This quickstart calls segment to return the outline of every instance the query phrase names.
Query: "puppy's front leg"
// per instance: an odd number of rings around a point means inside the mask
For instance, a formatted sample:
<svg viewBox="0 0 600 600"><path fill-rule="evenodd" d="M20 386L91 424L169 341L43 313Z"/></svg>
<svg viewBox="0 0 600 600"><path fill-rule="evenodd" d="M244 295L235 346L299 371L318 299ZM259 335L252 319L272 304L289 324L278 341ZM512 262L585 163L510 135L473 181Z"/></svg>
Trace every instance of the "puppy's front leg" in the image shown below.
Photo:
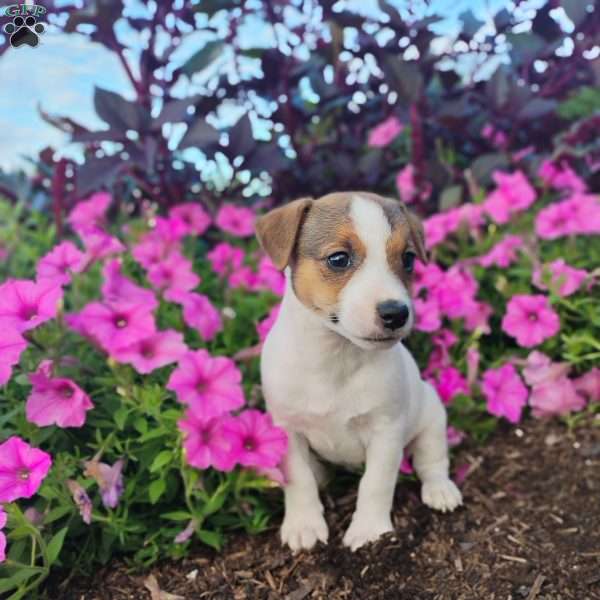
<svg viewBox="0 0 600 600"><path fill-rule="evenodd" d="M323 515L323 506L319 498L317 482L310 463L308 442L304 436L296 433L289 433L289 446L285 464L288 481L284 489L285 505L285 514L281 530L281 538L283 543L288 545L294 552L303 549L309 549L313 547L318 539L325 544L328 538L328 528Z"/></svg>
<svg viewBox="0 0 600 600"><path fill-rule="evenodd" d="M391 520L391 513L394 491L403 454L403 444L401 432L396 428L375 432L366 449L366 470L360 482L356 508L350 525L343 539L343 543L354 551L364 544L375 540L385 533L390 532L394 530Z"/></svg>

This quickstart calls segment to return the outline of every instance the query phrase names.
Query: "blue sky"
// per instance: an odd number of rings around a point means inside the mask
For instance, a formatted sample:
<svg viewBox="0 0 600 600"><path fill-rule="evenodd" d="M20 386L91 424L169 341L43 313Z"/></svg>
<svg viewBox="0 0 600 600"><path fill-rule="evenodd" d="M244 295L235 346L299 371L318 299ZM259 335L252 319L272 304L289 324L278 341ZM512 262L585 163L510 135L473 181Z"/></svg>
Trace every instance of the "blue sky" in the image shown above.
<svg viewBox="0 0 600 600"><path fill-rule="evenodd" d="M93 106L93 90L95 85L121 93L126 97L133 98L130 85L117 59L100 45L79 34L62 34L50 25L41 37L41 42L35 49L27 46L8 50L0 58L0 168L7 170L28 166L24 156L33 156L42 148L51 145L61 153L75 157L78 152L77 148L68 145L66 136L42 120L37 111L38 104L48 113L67 116L92 128L104 128L103 124L95 114ZM451 36L457 28L456 16L470 7L479 18L488 19L502 6L511 6L508 0L436 0L431 4L448 19L442 26L445 34ZM376 4L375 0L348 0L350 5L360 6L362 10L371 11ZM190 55L202 45L202 40L193 40L185 46ZM181 48L180 59L185 60L186 49ZM6 17L0 17L1 25L7 21Z"/></svg>

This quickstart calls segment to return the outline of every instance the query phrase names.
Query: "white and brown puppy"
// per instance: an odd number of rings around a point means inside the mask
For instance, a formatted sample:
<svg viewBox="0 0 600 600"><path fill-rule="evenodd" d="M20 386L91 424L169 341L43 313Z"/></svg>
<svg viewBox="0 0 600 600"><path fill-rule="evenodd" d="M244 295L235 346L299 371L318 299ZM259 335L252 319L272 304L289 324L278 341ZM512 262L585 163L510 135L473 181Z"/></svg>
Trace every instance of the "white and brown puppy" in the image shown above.
<svg viewBox="0 0 600 600"><path fill-rule="evenodd" d="M410 297L410 285L415 255L425 261L423 230L417 218L396 201L365 192L334 193L315 200L301 199L265 214L256 224L260 242L277 267L285 270L287 281L281 311L262 349L261 370L264 397L276 423L285 428L289 436L289 450L286 460L285 515L281 530L282 541L295 551L310 548L319 540L326 543L329 534L318 491L322 467L313 453L330 462L354 466L367 463L360 483L356 508L343 542L353 550L393 529L390 515L397 476L405 446L412 455L414 467L422 482L422 501L432 508L449 512L461 504L461 493L449 478L445 410L435 390L422 380L414 359L401 342L414 324L414 311Z"/></svg>

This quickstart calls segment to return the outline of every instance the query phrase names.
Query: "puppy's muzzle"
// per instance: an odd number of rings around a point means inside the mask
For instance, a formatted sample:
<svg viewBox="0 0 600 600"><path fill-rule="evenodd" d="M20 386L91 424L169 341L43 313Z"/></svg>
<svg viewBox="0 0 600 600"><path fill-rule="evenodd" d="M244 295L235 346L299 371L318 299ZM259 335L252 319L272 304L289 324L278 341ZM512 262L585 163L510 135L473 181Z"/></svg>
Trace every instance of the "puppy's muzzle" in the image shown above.
<svg viewBox="0 0 600 600"><path fill-rule="evenodd" d="M378 304L376 309L385 329L388 329L393 331L404 326L408 320L410 314L410 310L406 303L394 300L388 300Z"/></svg>

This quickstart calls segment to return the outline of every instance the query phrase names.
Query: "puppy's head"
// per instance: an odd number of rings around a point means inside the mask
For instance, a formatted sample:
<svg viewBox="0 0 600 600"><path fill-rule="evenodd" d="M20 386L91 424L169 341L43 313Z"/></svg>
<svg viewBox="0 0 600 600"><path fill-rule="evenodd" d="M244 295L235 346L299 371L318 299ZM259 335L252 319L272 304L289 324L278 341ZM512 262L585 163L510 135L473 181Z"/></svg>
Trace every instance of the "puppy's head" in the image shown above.
<svg viewBox="0 0 600 600"><path fill-rule="evenodd" d="M290 267L292 284L295 294L302 303L322 319L325 325L363 349L389 347L408 334L414 322L414 309L409 295L415 256L426 262L423 228L419 220L397 201L362 192L346 192L327 195L317 200L301 199L269 212L257 221L257 236L264 249L279 269Z"/></svg>

